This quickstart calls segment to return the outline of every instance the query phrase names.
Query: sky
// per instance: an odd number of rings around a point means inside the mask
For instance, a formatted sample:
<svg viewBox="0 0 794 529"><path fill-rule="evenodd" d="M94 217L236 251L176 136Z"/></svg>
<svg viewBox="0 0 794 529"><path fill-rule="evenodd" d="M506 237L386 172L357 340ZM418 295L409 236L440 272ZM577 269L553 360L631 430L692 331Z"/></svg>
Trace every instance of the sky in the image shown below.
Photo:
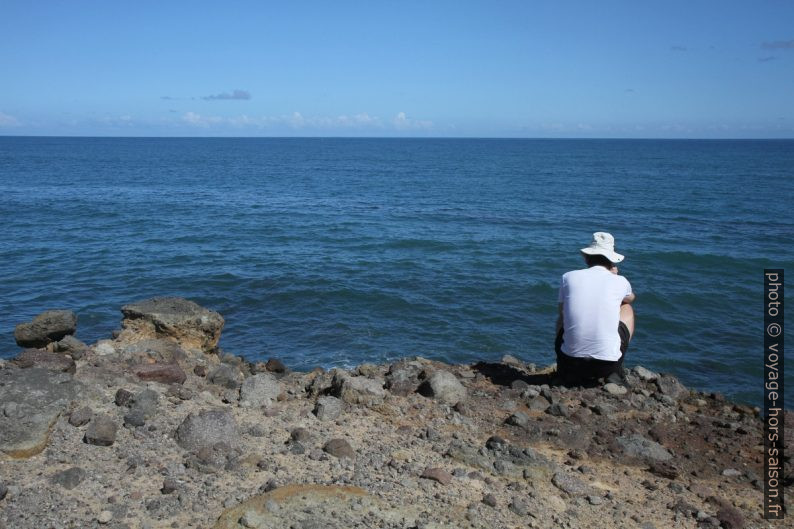
<svg viewBox="0 0 794 529"><path fill-rule="evenodd" d="M113 136L276 136L632 138L794 138L794 2L789 0L541 1L384 1L162 1L0 0L0 135Z"/></svg>

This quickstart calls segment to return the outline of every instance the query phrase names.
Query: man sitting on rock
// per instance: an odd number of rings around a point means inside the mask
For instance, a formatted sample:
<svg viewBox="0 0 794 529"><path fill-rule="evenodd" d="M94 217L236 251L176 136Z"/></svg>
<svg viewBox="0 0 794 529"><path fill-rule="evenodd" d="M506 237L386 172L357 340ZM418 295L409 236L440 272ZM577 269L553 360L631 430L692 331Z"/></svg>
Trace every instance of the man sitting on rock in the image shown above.
<svg viewBox="0 0 794 529"><path fill-rule="evenodd" d="M555 346L557 358L557 371L563 383L571 385L608 378L612 381L625 382L623 375L623 361L629 343L634 332L634 314L631 304L635 299L629 281L618 273L617 263L623 261L624 256L615 252L613 235L603 232L595 232L591 245L581 250L588 268L568 272L563 275L559 295L559 313Z"/></svg>

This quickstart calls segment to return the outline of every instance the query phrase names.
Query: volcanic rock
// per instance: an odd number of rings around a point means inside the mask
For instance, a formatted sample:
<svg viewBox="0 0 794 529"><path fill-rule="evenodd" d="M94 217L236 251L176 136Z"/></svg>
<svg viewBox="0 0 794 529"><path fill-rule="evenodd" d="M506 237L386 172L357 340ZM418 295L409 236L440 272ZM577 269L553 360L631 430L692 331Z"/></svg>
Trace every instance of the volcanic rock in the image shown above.
<svg viewBox="0 0 794 529"><path fill-rule="evenodd" d="M80 387L69 374L38 368L28 369L0 369L0 403L7 405L14 402L20 414L0 413L0 451L13 458L26 458L41 452L48 442L50 431L58 417L76 396Z"/></svg>
<svg viewBox="0 0 794 529"><path fill-rule="evenodd" d="M331 381L331 393L345 402L352 404L357 404L367 406L372 406L382 403L386 395L382 381L361 376L351 376L340 370L336 370Z"/></svg>
<svg viewBox="0 0 794 529"><path fill-rule="evenodd" d="M71 356L55 353L40 349L26 349L19 354L12 362L14 364L22 368L36 367L73 374L75 373L76 367L74 360Z"/></svg>
<svg viewBox="0 0 794 529"><path fill-rule="evenodd" d="M116 441L117 427L115 422L109 417L105 415L97 415L93 417L85 434L85 442L97 446L110 446Z"/></svg>
<svg viewBox="0 0 794 529"><path fill-rule="evenodd" d="M243 381L240 391L240 405L244 407L266 407L275 402L279 395L283 390L281 385L272 373L261 373L249 377Z"/></svg>
<svg viewBox="0 0 794 529"><path fill-rule="evenodd" d="M437 370L431 374L429 378L420 386L419 391L424 395L435 399L445 404L454 405L466 399L467 393L466 389L460 382L455 375L445 370Z"/></svg>
<svg viewBox="0 0 794 529"><path fill-rule="evenodd" d="M352 459L355 458L355 451L347 440L339 438L328 440L323 447L323 451L337 458L348 458Z"/></svg>
<svg viewBox="0 0 794 529"><path fill-rule="evenodd" d="M38 315L30 322L24 323L17 325L14 332L14 336L17 344L21 347L31 347L36 348L45 346L52 342L60 340L65 336L75 334L77 323L77 317L74 312L67 310L49 310Z"/></svg>
<svg viewBox="0 0 794 529"><path fill-rule="evenodd" d="M330 396L327 396L318 398L313 411L314 414L319 420L324 421L334 420L339 417L342 412L342 401L336 397Z"/></svg>
<svg viewBox="0 0 794 529"><path fill-rule="evenodd" d="M123 306L121 310L124 318L122 322L122 330L119 340L136 341L142 337L174 339L183 348L210 352L214 350L218 343L224 323L223 317L216 312L206 309L191 301L181 298L153 298ZM131 335L136 336L135 340L130 339Z"/></svg>
<svg viewBox="0 0 794 529"><path fill-rule="evenodd" d="M132 371L140 380L158 382L166 384L180 384L184 383L186 379L186 375L180 366L174 363L167 364L163 363L154 363L152 364L141 364L133 367Z"/></svg>
<svg viewBox="0 0 794 529"><path fill-rule="evenodd" d="M190 451L197 451L203 448L210 448L217 443L225 442L232 446L239 444L240 437L236 421L228 409L213 409L211 410L204 410L196 414L189 414L178 427L176 434L177 443L183 448Z"/></svg>

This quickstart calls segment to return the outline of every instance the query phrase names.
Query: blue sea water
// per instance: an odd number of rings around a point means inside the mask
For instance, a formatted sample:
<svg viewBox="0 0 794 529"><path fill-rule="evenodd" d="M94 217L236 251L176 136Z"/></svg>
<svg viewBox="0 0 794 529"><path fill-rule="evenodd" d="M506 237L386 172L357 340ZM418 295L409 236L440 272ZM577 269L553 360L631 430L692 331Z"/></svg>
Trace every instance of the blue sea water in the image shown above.
<svg viewBox="0 0 794 529"><path fill-rule="evenodd" d="M563 272L583 266L578 251L596 231L610 231L626 259L620 268L636 292L637 329L626 362L676 374L685 384L754 404L761 402L763 363L763 268L778 267L794 271L794 141L516 140L436 139L208 139L0 138L0 356L14 356L13 326L49 308L71 308L79 314L78 337L88 342L107 337L119 325L121 304L153 296L185 296L222 313L227 320L220 346L250 359L278 356L294 369L386 361L411 354L453 362L496 360L506 353L540 364L553 363L553 336L559 279Z"/></svg>

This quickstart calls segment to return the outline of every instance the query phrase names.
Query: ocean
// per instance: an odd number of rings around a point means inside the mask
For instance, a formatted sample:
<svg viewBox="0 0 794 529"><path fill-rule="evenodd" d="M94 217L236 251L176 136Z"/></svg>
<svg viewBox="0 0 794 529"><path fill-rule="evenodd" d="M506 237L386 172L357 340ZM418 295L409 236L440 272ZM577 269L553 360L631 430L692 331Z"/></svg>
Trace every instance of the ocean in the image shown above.
<svg viewBox="0 0 794 529"><path fill-rule="evenodd" d="M15 356L14 326L49 308L70 308L79 315L77 337L91 344L119 327L122 304L154 296L183 296L219 312L227 319L220 347L253 360L279 356L291 369L356 365L418 355L449 362L498 361L505 353L542 366L554 362L553 340L560 275L583 265L578 249L588 244L594 231L611 231L626 259L619 267L636 292L637 329L625 363L676 374L686 385L760 406L763 366L763 268L794 269L794 141L433 139L0 138L0 357ZM787 408L794 404L792 378L788 376Z"/></svg>

